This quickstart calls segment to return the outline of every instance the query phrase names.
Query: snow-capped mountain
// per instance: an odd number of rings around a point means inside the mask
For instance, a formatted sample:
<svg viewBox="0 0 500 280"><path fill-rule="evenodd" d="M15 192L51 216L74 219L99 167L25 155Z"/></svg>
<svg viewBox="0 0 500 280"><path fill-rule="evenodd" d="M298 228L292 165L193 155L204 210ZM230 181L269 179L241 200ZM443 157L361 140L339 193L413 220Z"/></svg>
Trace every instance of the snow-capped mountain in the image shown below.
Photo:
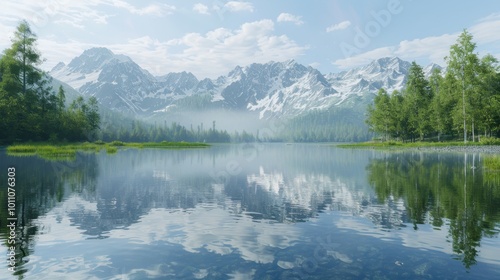
<svg viewBox="0 0 500 280"><path fill-rule="evenodd" d="M338 104L345 100L353 95L364 95L369 92L372 93L376 93L380 88L384 88L389 92L402 89L406 83L406 79L411 63L395 57L391 58L387 57L374 60L368 65L337 73L327 75L328 80L342 95L342 99Z"/></svg>
<svg viewBox="0 0 500 280"><path fill-rule="evenodd" d="M327 108L332 104L329 100L336 92L321 73L317 70L311 67L306 67L293 60L282 62L271 62L264 64L252 64L246 67L237 67L226 76L218 79L218 85L221 89L220 94L226 107L233 108L239 108L259 112L260 118L267 118L275 116L292 115L297 115L313 108Z"/></svg>
<svg viewBox="0 0 500 280"><path fill-rule="evenodd" d="M426 78L430 77L435 70L438 70L442 72L446 70L446 69L434 63L431 63L423 69Z"/></svg>
<svg viewBox="0 0 500 280"><path fill-rule="evenodd" d="M139 66L128 57L123 55L117 55L105 48L93 48L83 52L82 55L75 58L67 65L59 64L51 70L50 74L57 79L62 81L68 84L86 96L95 96L101 104L112 109L124 112L132 112L136 114L140 114L149 110L144 101L148 100L150 96L160 90L160 86L156 83L156 79L150 74Z"/></svg>
<svg viewBox="0 0 500 280"><path fill-rule="evenodd" d="M192 73L185 72L177 73L169 73L163 76L155 77L124 55L118 55L105 48L93 48L85 51L66 65L59 63L49 72L52 76L68 84L86 96L95 96L102 105L116 111L132 113L137 116L148 116L168 113L173 108L182 109L182 106L207 102L210 108L223 108L233 110L256 112L261 119L280 117L293 117L317 109L327 109L333 106L352 106L360 98L370 99L382 86L390 92L403 89L411 63L396 58L381 58L365 66L338 73L324 75L314 68L305 66L293 60L282 62L255 63L244 67L237 66L226 75L215 79L198 80ZM430 65L424 69L427 75L439 65Z"/></svg>

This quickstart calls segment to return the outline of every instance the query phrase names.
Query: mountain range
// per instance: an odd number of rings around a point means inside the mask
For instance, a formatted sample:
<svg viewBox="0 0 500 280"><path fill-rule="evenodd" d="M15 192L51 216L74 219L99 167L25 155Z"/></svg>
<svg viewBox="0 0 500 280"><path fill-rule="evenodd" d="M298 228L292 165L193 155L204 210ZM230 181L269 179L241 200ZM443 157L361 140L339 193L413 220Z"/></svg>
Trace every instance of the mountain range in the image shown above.
<svg viewBox="0 0 500 280"><path fill-rule="evenodd" d="M216 79L199 79L190 72L169 73L162 76L154 76L134 62L131 58L120 54L115 54L107 48L93 48L85 51L66 65L62 62L56 65L48 74L69 85L85 96L95 96L103 107L137 117L159 117L185 110L222 109L254 113L260 119L283 118L292 118L316 110L324 110L334 107L350 108L370 102L377 91L383 87L390 92L404 88L411 63L395 57L380 58L364 66L337 73L324 74L310 66L305 66L293 60L278 62L273 61L263 64L255 63L244 67L238 66L227 74ZM441 66L432 64L424 68L426 75L430 75L432 70Z"/></svg>

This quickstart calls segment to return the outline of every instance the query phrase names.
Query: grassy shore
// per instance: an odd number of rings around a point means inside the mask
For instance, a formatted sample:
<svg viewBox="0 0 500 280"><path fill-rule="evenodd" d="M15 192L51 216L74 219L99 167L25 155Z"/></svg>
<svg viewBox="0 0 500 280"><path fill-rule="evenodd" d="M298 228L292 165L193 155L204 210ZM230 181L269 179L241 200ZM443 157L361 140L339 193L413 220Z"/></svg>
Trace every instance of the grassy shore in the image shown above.
<svg viewBox="0 0 500 280"><path fill-rule="evenodd" d="M75 159L77 151L97 153L104 149L108 154L113 154L117 152L119 147L126 148L139 148L137 149L148 148L175 149L198 148L204 148L210 145L203 143L175 142L157 142L131 143L116 141L106 143L101 141L97 141L92 143L87 142L81 143L61 143L57 144L49 143L35 143L11 145L7 147L7 154L13 156L39 156L45 159L52 160L71 160Z"/></svg>
<svg viewBox="0 0 500 280"><path fill-rule="evenodd" d="M470 142L465 143L462 141L431 142L422 141L420 142L408 142L404 143L399 141L369 142L342 144L337 145L337 147L346 148L359 148L382 149L405 148L416 148L439 147L458 147L477 146L481 146L500 145L500 139L491 138L487 138L479 142Z"/></svg>
<svg viewBox="0 0 500 280"><path fill-rule="evenodd" d="M346 148L379 148L383 149L396 147L406 148L429 147L438 147L455 146L478 145L478 142L472 143L456 142L409 142L405 143L397 141L388 141L384 142L366 142L343 144L338 144L337 147Z"/></svg>

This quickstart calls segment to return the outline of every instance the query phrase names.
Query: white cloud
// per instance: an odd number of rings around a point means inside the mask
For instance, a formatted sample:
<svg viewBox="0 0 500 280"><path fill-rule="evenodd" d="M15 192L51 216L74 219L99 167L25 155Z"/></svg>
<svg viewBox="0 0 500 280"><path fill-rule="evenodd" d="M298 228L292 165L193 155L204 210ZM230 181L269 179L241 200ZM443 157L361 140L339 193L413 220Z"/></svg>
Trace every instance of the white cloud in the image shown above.
<svg viewBox="0 0 500 280"><path fill-rule="evenodd" d="M444 57L448 55L450 46L455 43L459 33L454 34L446 34L439 36L433 36L420 39L408 40L401 41L398 45L383 47L375 49L349 57L337 60L333 64L342 69L359 66L369 63L374 60L383 57L398 57L402 59L411 61L426 60L442 65L444 65Z"/></svg>
<svg viewBox="0 0 500 280"><path fill-rule="evenodd" d="M50 22L69 24L74 26L80 28L84 22L92 22L102 24L106 24L109 17L110 16L96 10L95 6L105 3L102 1L52 1L37 1L33 0L24 2L12 1L4 2L0 11L0 18L9 18L13 27L21 20L26 18L31 25L33 29L41 28Z"/></svg>
<svg viewBox="0 0 500 280"><path fill-rule="evenodd" d="M321 63L317 62L313 62L308 65L309 66L310 66L317 69L318 68L321 66Z"/></svg>
<svg viewBox="0 0 500 280"><path fill-rule="evenodd" d="M428 37L421 39L407 40L400 42L395 50L394 54L404 59L415 60L424 58L435 62L442 65L444 58L449 52L450 46L455 43L458 36L458 32L454 34L444 34L440 36L434 36Z"/></svg>
<svg viewBox="0 0 500 280"><path fill-rule="evenodd" d="M339 30L342 30L348 28L351 24L351 22L349 21L343 21L337 24L332 25L328 27L327 26L326 32L331 32Z"/></svg>
<svg viewBox="0 0 500 280"><path fill-rule="evenodd" d="M99 0L77 1L64 1L60 0L46 1L27 0L22 2L14 1L8 1L2 4L2 8L0 11L0 19L15 20L15 24L22 19L26 19L35 27L41 27L50 22L69 24L80 29L86 22L92 22L100 24L107 24L107 20L111 15L101 11L97 7L101 6L116 7L114 8L124 9L130 13L140 15L164 16L172 13L176 10L175 6L163 4L153 4L140 8L134 6L122 0Z"/></svg>
<svg viewBox="0 0 500 280"><path fill-rule="evenodd" d="M445 65L445 58L449 53L451 45L455 44L458 37L462 31L451 34L445 34L438 36L431 36L423 38L402 41L396 45L378 48L349 57L336 60L333 64L342 69L354 67L366 64L377 58L389 56L396 56L409 61L413 60L417 61L421 60L428 61L442 65ZM480 55L484 55L481 46L487 46L490 52L499 52L498 42L500 43L500 14L494 14L478 21L478 23L467 29L473 36L473 40L477 45Z"/></svg>
<svg viewBox="0 0 500 280"><path fill-rule="evenodd" d="M208 6L205 5L201 3L198 3L193 6L193 10L199 13L200 14L204 14L208 15L210 14Z"/></svg>
<svg viewBox="0 0 500 280"><path fill-rule="evenodd" d="M237 65L245 66L254 63L265 63L272 60L281 61L296 58L302 54L307 48L298 44L285 35L274 34L274 24L272 20L262 20L243 24L237 29L217 28L204 34L196 33L188 33L181 37L165 41L160 41L149 36L132 39L122 44L113 44L104 46L119 54L129 55L135 62L155 75L163 75L170 72L190 71L199 78L214 78L226 74ZM69 42L58 42L45 39L39 41L39 46L47 61L44 65L44 69L49 70L60 61L68 62L86 49L96 45L78 43L73 41Z"/></svg>
<svg viewBox="0 0 500 280"><path fill-rule="evenodd" d="M489 21L483 21L471 27L469 30L473 36L475 41L479 43L485 43L483 44L494 42L500 40L500 14L496 14L496 16L493 15L488 17Z"/></svg>
<svg viewBox="0 0 500 280"><path fill-rule="evenodd" d="M143 15L147 15L164 16L173 13L177 8L174 6L163 4L152 4L147 6L143 8L138 8L124 1L120 0L98 0L95 2L100 2L100 4L105 4L116 7L123 8L133 14Z"/></svg>
<svg viewBox="0 0 500 280"><path fill-rule="evenodd" d="M172 14L176 9L176 7L174 6L163 4L154 4L133 11L136 13L140 15L150 15L163 16Z"/></svg>
<svg viewBox="0 0 500 280"><path fill-rule="evenodd" d="M385 47L376 49L357 55L337 60L332 63L341 69L344 69L364 65L378 58L390 56L394 56L394 51L392 47Z"/></svg>
<svg viewBox="0 0 500 280"><path fill-rule="evenodd" d="M302 25L304 22L300 19L303 17L294 15L287 13L282 13L277 17L277 21L280 22L292 22L296 24L297 25Z"/></svg>
<svg viewBox="0 0 500 280"><path fill-rule="evenodd" d="M107 24L111 15L98 10L99 6L113 7L119 9L123 9L133 14L141 15L164 16L172 13L176 8L173 6L162 4L154 4L139 8L121 0L99 0L77 1L66 1L58 0L48 1L26 0L21 2L17 1L8 1L2 4L2 9L0 9L0 28L1 34L12 34L19 22L23 19L27 19L31 26L32 30L36 32L43 29L49 23L53 23L68 26L72 26L79 29L84 29L88 23ZM64 43L60 46L54 42L39 40L39 44L51 45L49 49L43 51L44 57L48 60L52 57L58 60L49 62L48 65L54 64L62 59L66 59L65 55L83 50L89 45L79 44L75 42L69 43ZM9 40L2 40L0 43L0 50L10 46ZM60 54L52 56L54 50L58 50Z"/></svg>
<svg viewBox="0 0 500 280"><path fill-rule="evenodd" d="M158 57L152 57L151 61L144 62L142 65L166 65L159 72L164 73L174 71L191 71L200 78L208 77L214 78L220 75L225 74L237 65L243 66L256 62L264 63L274 59L278 61L294 58L303 53L306 48L299 45L285 35L277 35L273 34L274 28L274 23L270 20L261 20L259 21L246 23L236 30L221 28L210 31L205 34L193 33L187 34L180 38L169 40L166 44L169 51L171 46L179 47L183 49L174 53L169 53L165 60L166 63L158 63Z"/></svg>
<svg viewBox="0 0 500 280"><path fill-rule="evenodd" d="M246 11L253 12L254 10L253 5L249 2L230 1L223 6L226 8L230 11L236 12L241 11Z"/></svg>

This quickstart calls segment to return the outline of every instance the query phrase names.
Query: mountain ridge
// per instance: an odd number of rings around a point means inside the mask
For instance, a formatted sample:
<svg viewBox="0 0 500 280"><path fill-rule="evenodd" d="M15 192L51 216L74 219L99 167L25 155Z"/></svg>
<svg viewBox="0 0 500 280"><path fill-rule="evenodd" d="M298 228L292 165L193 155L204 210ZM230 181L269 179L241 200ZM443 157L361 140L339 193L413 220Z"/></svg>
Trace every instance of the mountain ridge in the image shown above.
<svg viewBox="0 0 500 280"><path fill-rule="evenodd" d="M402 89L406 82L406 77L411 63L396 57L386 57L375 60L366 65L337 73L324 74L310 66L305 66L292 59L280 62L254 63L243 67L238 65L226 74L214 79L205 78L200 81L194 74L185 71L157 76L153 76L127 56L114 53L106 48L93 48L84 51L80 56L74 58L69 64L59 63L49 72L52 76L68 84L86 96L95 96L102 105L112 110L129 113L136 116L147 117L164 113L174 108L181 110L180 101L189 97L204 106L257 113L260 119L279 118L292 118L315 109L323 110L335 106L354 106L356 102L351 101L360 97L369 100L382 86L390 92ZM428 76L433 69L442 68L434 63L424 68Z"/></svg>

